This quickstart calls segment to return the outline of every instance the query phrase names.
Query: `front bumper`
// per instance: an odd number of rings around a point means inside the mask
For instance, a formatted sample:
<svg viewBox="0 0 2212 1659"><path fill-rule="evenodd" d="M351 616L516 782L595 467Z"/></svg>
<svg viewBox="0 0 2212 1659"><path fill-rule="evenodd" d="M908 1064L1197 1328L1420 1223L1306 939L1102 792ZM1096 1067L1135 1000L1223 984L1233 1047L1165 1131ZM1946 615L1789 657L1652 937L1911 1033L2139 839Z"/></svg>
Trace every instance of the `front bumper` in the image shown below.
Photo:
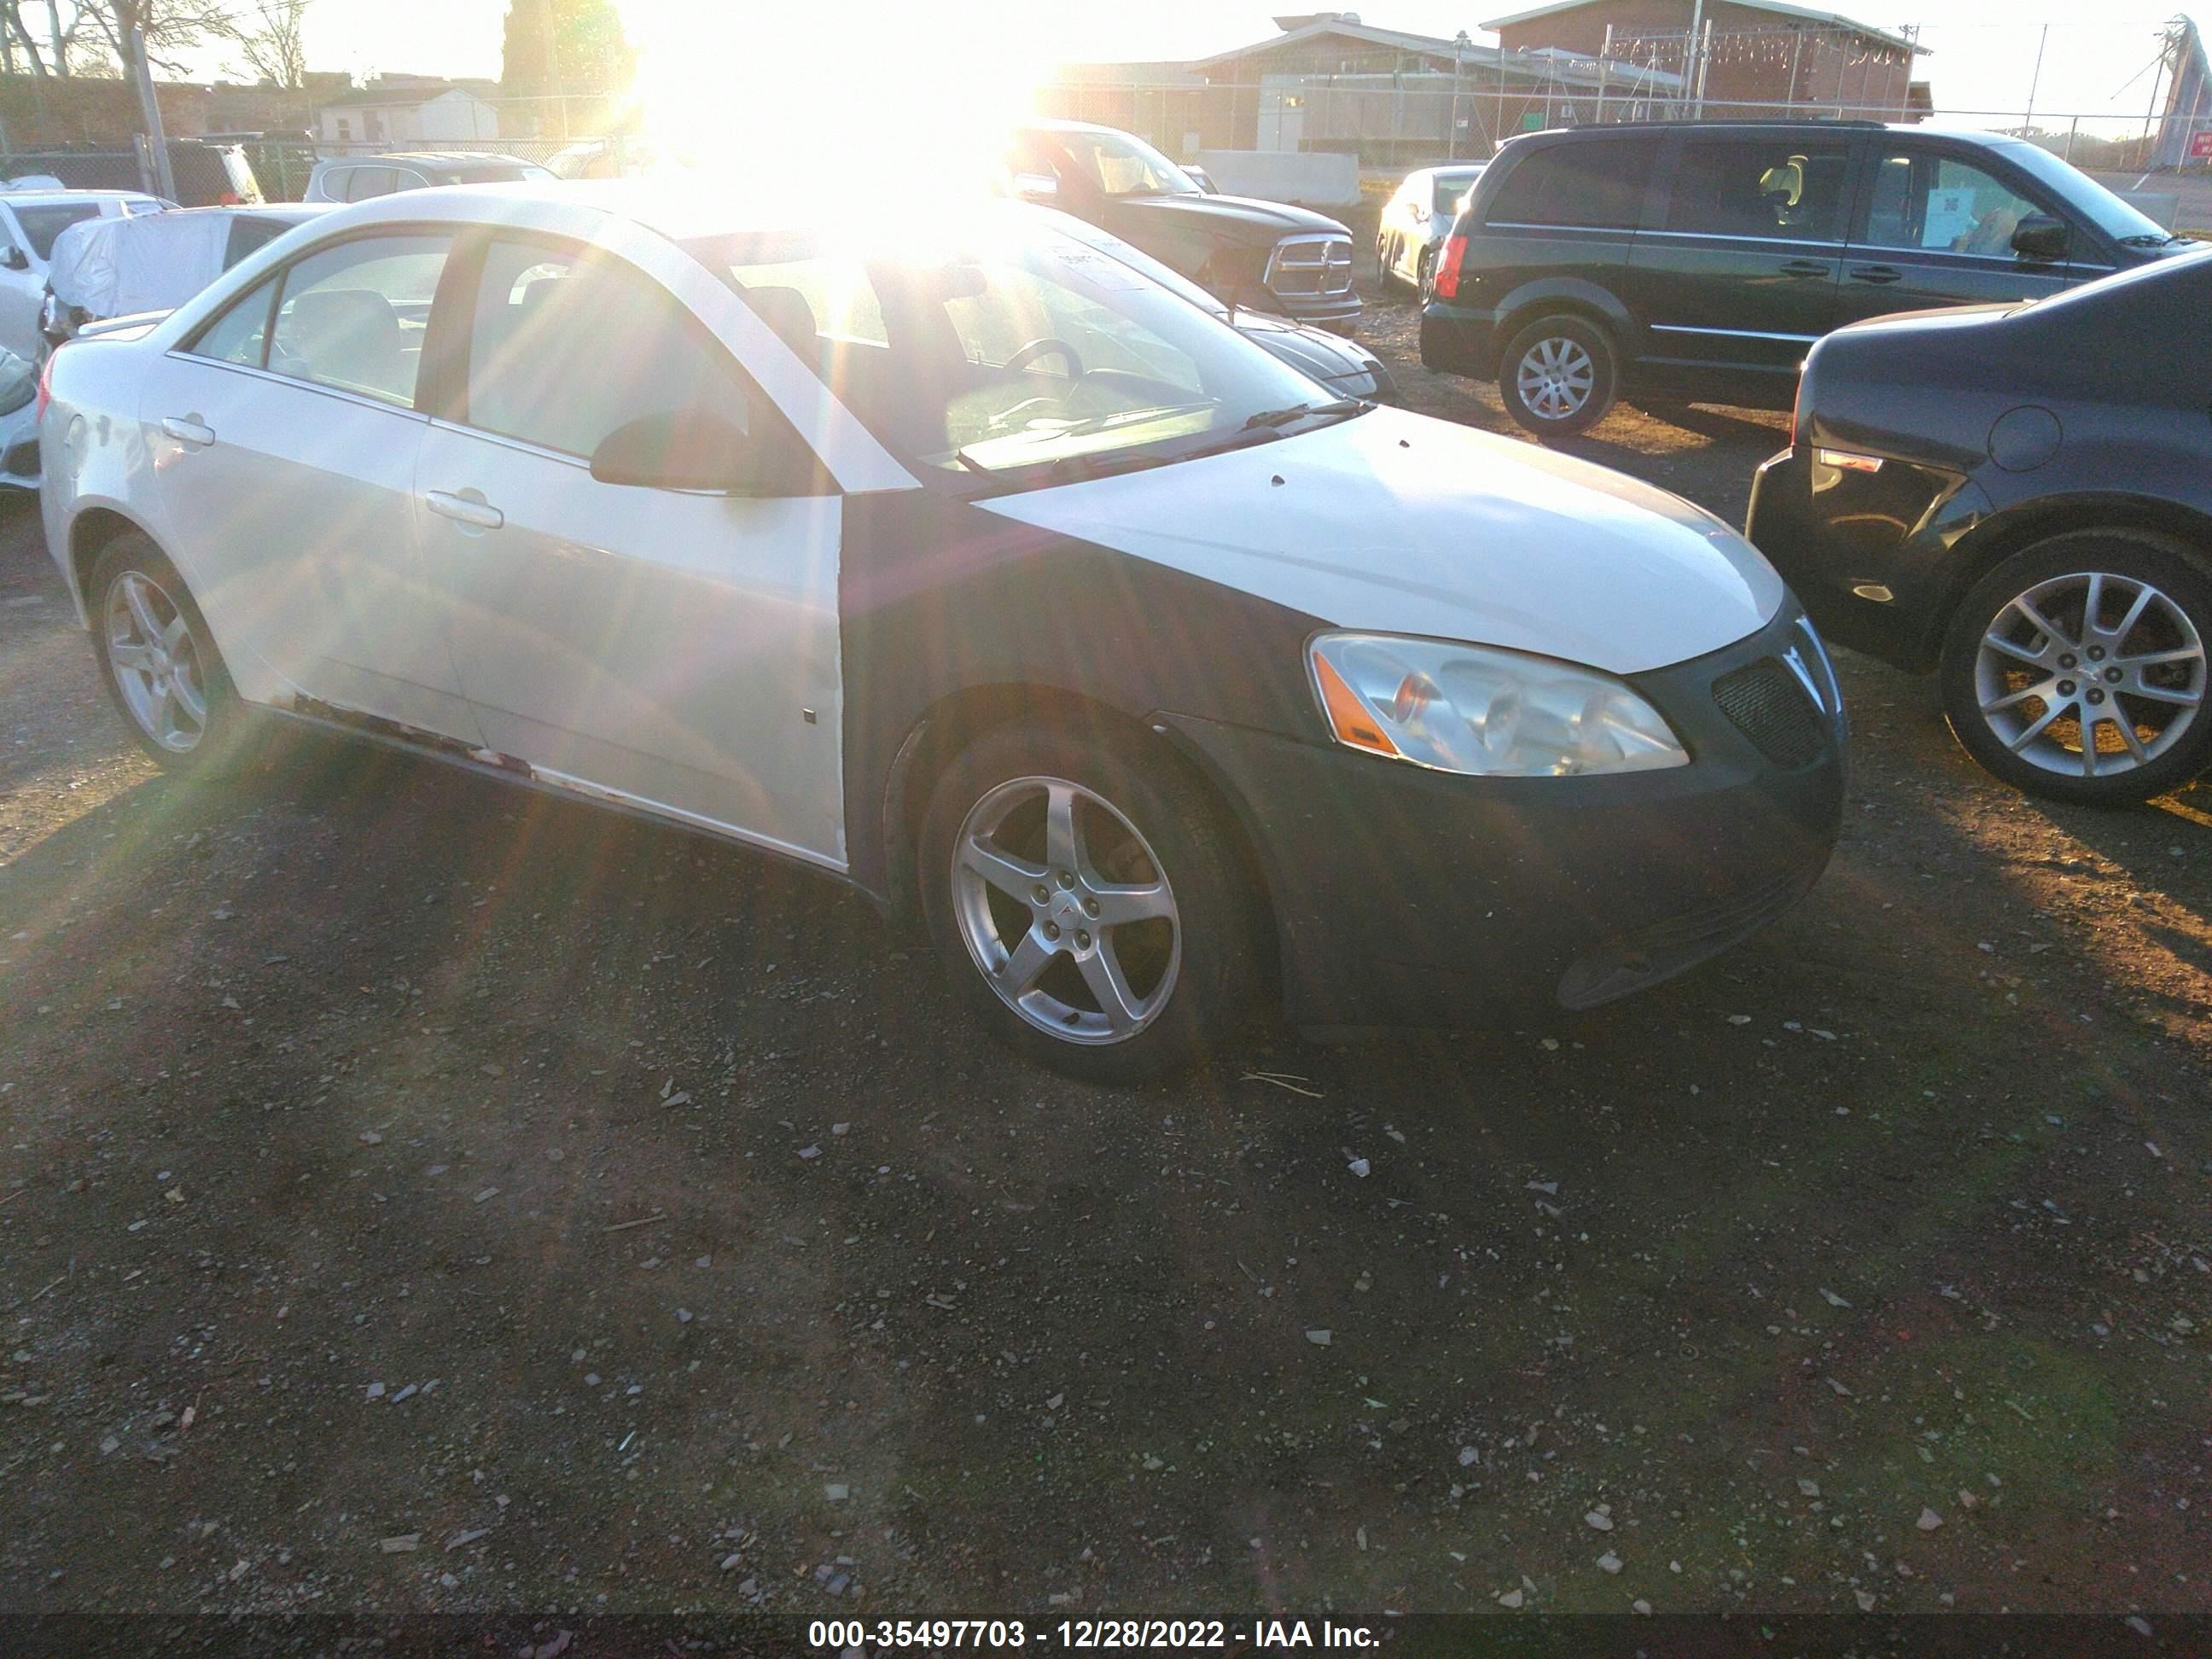
<svg viewBox="0 0 2212 1659"><path fill-rule="evenodd" d="M1422 364L1431 371L1462 374L1486 380L1496 378L1501 343L1497 337L1495 315L1490 312L1459 307L1441 300L1432 300L1423 308L1419 343Z"/></svg>
<svg viewBox="0 0 2212 1659"><path fill-rule="evenodd" d="M1956 471L1886 456L1873 472L1822 463L1813 443L1804 441L1763 463L1756 473L1744 533L1782 574L1829 639L1914 672L1935 667L1950 605L1967 572L1958 544L1992 511L1989 499L1973 481Z"/></svg>
<svg viewBox="0 0 2212 1659"><path fill-rule="evenodd" d="M1709 656L1629 678L1666 715L1691 750L1692 764L1660 772L1560 780L1465 778L1186 716L1162 716L1243 812L1273 899L1286 1014L1305 1025L1474 1024L1600 1003L1663 981L1749 936L1805 893L1825 868L1840 823L1847 729L1827 663L1793 605L1759 633ZM1806 711L1782 764L1720 710L1714 683L1747 672L1786 682ZM1785 660L1793 652L1822 700L1817 709Z"/></svg>
<svg viewBox="0 0 2212 1659"><path fill-rule="evenodd" d="M1357 294L1283 295L1268 288L1265 307L1298 323L1315 325L1346 337L1354 334L1364 306Z"/></svg>

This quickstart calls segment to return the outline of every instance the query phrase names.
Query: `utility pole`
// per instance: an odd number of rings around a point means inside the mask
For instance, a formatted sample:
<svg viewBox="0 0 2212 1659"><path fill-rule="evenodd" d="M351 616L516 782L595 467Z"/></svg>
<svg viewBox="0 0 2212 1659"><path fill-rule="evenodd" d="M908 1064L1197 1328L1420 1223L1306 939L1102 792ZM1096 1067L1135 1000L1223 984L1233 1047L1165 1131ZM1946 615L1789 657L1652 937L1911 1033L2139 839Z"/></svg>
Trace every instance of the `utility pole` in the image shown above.
<svg viewBox="0 0 2212 1659"><path fill-rule="evenodd" d="M162 119L141 23L141 0L117 0L117 19L123 39L125 72L137 88L149 153L148 164L153 193L173 202L176 194Z"/></svg>
<svg viewBox="0 0 2212 1659"><path fill-rule="evenodd" d="M1683 92L1691 99L1692 119L1701 118L1703 112L1702 82L1702 54L1699 43L1703 21L1703 0L1693 0L1692 12L1688 33L1685 40Z"/></svg>
<svg viewBox="0 0 2212 1659"><path fill-rule="evenodd" d="M2027 138L2033 129L2033 112L2039 80L2040 69L2047 43L2049 27L2047 21L2042 27L2039 38L2038 52L2032 76L2021 137ZM1908 74L1910 62L1908 58Z"/></svg>

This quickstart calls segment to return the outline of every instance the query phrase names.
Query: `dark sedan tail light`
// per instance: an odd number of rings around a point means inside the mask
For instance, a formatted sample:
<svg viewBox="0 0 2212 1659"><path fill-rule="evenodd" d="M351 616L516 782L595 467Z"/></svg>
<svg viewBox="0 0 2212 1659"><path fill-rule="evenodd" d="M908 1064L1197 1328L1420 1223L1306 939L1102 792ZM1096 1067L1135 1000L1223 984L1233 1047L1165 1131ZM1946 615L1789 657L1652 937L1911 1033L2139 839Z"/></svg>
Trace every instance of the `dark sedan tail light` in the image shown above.
<svg viewBox="0 0 2212 1659"><path fill-rule="evenodd" d="M1437 264L1433 279L1433 294L1437 298L1449 300L1456 297L1460 283L1462 267L1467 247L1467 237L1455 233L1446 240L1443 253Z"/></svg>
<svg viewBox="0 0 2212 1659"><path fill-rule="evenodd" d="M56 347L41 367L38 376L34 422L41 420L51 401L51 380L54 356L58 354L59 348Z"/></svg>

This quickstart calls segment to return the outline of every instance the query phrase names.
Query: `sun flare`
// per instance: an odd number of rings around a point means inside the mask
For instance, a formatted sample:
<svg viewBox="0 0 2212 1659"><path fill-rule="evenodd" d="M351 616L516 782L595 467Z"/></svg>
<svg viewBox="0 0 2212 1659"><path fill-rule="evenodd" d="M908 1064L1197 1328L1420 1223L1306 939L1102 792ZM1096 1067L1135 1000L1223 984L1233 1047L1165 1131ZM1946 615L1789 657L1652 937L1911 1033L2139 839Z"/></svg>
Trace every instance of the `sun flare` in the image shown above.
<svg viewBox="0 0 2212 1659"><path fill-rule="evenodd" d="M717 0L623 0L622 19L638 54L633 100L637 129L667 161L733 175L879 179L885 192L972 188L999 161L1007 125L1026 114L1043 63L1030 8L995 1L963 9L957 22L929 7L839 0L780 8Z"/></svg>

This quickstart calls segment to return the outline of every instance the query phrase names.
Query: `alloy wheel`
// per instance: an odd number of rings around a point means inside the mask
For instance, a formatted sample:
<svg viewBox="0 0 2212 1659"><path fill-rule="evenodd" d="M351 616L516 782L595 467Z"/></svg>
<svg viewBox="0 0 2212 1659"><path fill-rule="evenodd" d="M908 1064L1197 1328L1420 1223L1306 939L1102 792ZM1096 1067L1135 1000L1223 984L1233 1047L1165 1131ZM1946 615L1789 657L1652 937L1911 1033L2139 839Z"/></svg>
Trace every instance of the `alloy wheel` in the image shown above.
<svg viewBox="0 0 2212 1659"><path fill-rule="evenodd" d="M2050 773L2092 779L2116 776L2147 765L2179 744L2201 717L2206 687L2206 651L2197 627L2182 606L2148 581L2117 573L2092 571L2063 574L2037 584L2000 608L1984 633L1975 663L1974 691L1983 720L1996 739L2024 761Z"/></svg>
<svg viewBox="0 0 2212 1659"><path fill-rule="evenodd" d="M205 665L189 620L173 597L154 578L139 570L125 570L109 585L103 615L107 658L125 708L148 738L163 749L178 755L191 752L204 737L208 715Z"/></svg>
<svg viewBox="0 0 2212 1659"><path fill-rule="evenodd" d="M951 871L955 919L969 954L998 997L1028 1024L1062 1042L1096 1046L1126 1042L1152 1023L1170 1002L1181 963L1182 929L1176 900L1164 868L1137 827L1102 795L1062 778L1028 775L994 787L969 811L954 842Z"/></svg>
<svg viewBox="0 0 2212 1659"><path fill-rule="evenodd" d="M1516 390L1523 404L1541 418L1555 421L1567 420L1580 411L1589 398L1595 384L1595 368L1589 352L1576 340L1561 335L1540 339L1523 354L1516 373Z"/></svg>

